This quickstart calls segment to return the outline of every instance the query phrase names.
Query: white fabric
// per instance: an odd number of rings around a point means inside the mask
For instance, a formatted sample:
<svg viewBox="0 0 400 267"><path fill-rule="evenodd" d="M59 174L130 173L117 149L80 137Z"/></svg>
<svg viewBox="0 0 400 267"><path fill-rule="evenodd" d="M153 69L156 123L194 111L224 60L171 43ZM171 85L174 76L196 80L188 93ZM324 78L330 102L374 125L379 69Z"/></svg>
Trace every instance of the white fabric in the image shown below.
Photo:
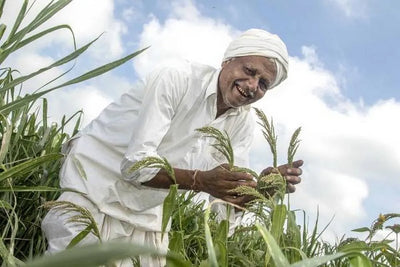
<svg viewBox="0 0 400 267"><path fill-rule="evenodd" d="M122 96L119 102L110 104L94 121L89 124L69 146L70 150L60 173L61 187L74 189L83 192L98 208L102 213L132 225L140 231L161 231L162 203L169 190L150 188L140 184L152 179L158 170L154 169L145 169L131 173L128 171L134 162L148 156L166 157L174 168L209 170L225 162L224 156L210 145L213 140L198 133L195 129L208 125L228 132L235 152L236 166L248 166L248 155L253 134L254 122L248 106L230 110L216 119L216 94L219 71L205 65L190 64L186 62L179 67L162 69L152 73L145 83ZM82 177L83 172L79 170L78 161L83 168L86 178ZM203 197L208 199L209 195L203 193Z"/></svg>
<svg viewBox="0 0 400 267"><path fill-rule="evenodd" d="M225 61L235 57L258 55L259 56L263 56L274 59L277 70L276 78L270 87L270 89L280 84L284 80L286 79L288 70L288 62L289 58L286 46L279 36L260 29L250 29L241 34L239 37L231 42L225 52L223 59Z"/></svg>
<svg viewBox="0 0 400 267"><path fill-rule="evenodd" d="M73 202L88 209L97 223L102 241L112 240L117 241L130 243L143 244L154 248L163 253L167 253L168 247L168 233L162 236L160 232L146 232L136 229L131 225L115 219L100 212L97 207L84 197L78 194L70 192L64 192L58 200ZM73 212L65 213L65 211L50 210L42 222L42 227L48 240L48 248L47 253L51 254L65 249L74 237L82 231L86 227L68 222L68 219L77 214ZM152 267L165 266L166 262L165 257L157 257L141 256L140 259L141 266ZM94 235L90 233L76 245L81 246L98 242L98 238ZM111 266L125 267L132 266L132 260L130 258L115 262Z"/></svg>

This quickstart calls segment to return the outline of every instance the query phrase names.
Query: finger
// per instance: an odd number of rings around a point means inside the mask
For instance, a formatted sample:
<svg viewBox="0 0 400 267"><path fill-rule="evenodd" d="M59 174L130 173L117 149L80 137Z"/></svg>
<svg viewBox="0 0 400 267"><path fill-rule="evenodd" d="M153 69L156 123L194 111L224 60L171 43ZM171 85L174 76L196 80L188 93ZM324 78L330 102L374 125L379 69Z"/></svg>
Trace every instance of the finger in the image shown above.
<svg viewBox="0 0 400 267"><path fill-rule="evenodd" d="M279 172L275 169L277 168L269 167L265 169L261 172L260 176L266 176L272 173L276 173Z"/></svg>
<svg viewBox="0 0 400 267"><path fill-rule="evenodd" d="M289 183L288 182L286 190L288 193L292 193L296 191L296 188L293 184Z"/></svg>
<svg viewBox="0 0 400 267"><path fill-rule="evenodd" d="M299 184L301 182L301 178L297 176L285 176L286 181L291 184Z"/></svg>
<svg viewBox="0 0 400 267"><path fill-rule="evenodd" d="M235 187L242 186L246 186L254 188L257 186L257 182L253 180L248 181L240 180L236 182L232 182L237 186Z"/></svg>
<svg viewBox="0 0 400 267"><path fill-rule="evenodd" d="M231 203L238 205L240 205L242 202L244 198L244 196L240 196L234 195L233 196L229 195L228 196L224 196L223 199L224 200Z"/></svg>
<svg viewBox="0 0 400 267"><path fill-rule="evenodd" d="M235 181L242 181L240 180L247 181L251 181L253 180L253 176L251 174L243 172L231 172L231 175L230 175L228 180Z"/></svg>
<svg viewBox="0 0 400 267"><path fill-rule="evenodd" d="M304 162L302 161L304 160L296 160L298 161L294 161L292 164L293 167L298 168L302 166Z"/></svg>
<svg viewBox="0 0 400 267"><path fill-rule="evenodd" d="M302 173L302 169L300 168L289 168L286 170L286 174L293 174L297 176L301 175Z"/></svg>

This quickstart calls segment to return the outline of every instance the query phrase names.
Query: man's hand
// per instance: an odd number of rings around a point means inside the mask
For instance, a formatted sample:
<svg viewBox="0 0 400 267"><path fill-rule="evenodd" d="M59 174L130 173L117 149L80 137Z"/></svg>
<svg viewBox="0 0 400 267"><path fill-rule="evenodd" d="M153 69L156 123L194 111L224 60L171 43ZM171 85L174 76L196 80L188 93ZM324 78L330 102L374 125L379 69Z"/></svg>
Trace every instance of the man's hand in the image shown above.
<svg viewBox="0 0 400 267"><path fill-rule="evenodd" d="M296 191L295 185L300 183L302 178L298 177L302 174L302 169L300 168L303 164L303 160L293 161L292 167L291 167L287 164L279 166L278 169L282 176L286 179L287 183L287 192L292 193ZM271 173L275 173L278 171L272 167L268 167L261 172L260 176L265 176Z"/></svg>
<svg viewBox="0 0 400 267"><path fill-rule="evenodd" d="M236 193L229 191L241 185L250 187L255 188L257 185L256 181L254 181L252 176L248 173L236 172L229 171L229 167L228 164L223 164L213 169L208 171L199 171L196 178L195 185L194 189L202 191L210 194L215 197L240 206L244 206L248 202L253 199L251 196L243 195L241 196Z"/></svg>

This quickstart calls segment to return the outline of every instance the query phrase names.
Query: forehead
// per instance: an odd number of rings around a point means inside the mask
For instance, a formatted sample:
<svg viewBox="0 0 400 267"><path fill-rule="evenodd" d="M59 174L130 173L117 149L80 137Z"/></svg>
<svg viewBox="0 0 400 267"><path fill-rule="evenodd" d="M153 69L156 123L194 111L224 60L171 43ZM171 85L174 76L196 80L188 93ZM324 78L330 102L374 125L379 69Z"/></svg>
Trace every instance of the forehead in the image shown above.
<svg viewBox="0 0 400 267"><path fill-rule="evenodd" d="M259 68L264 71L268 72L272 72L274 73L276 72L276 68L275 64L273 60L269 58L261 56L243 56L241 57L236 57L232 59L232 63L235 65L240 65L247 66L255 68Z"/></svg>

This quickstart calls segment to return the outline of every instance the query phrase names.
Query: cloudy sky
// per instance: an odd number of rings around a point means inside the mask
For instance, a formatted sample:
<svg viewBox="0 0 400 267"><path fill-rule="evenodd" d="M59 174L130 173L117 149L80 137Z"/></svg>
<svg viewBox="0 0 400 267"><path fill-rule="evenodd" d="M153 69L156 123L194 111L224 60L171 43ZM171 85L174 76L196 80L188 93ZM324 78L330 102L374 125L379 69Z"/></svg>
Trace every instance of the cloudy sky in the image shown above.
<svg viewBox="0 0 400 267"><path fill-rule="evenodd" d="M77 62L72 71L63 80L147 46L151 46L146 52L118 69L89 82L57 91L48 95L51 119L57 121L63 114L70 115L83 108L85 115L84 125L88 123L107 105L157 65L181 58L192 60L218 67L227 43L243 31L250 28L262 28L279 35L287 45L291 57L289 77L283 84L271 91L256 105L274 119L279 140L280 163L285 163L286 147L292 132L298 127L302 126L301 143L297 157L305 160L303 181L290 199L292 207L305 210L312 224L318 209L322 226L334 217L325 238L350 234L351 229L369 225L380 213L400 212L400 146L398 142L400 134L400 89L400 77L397 73L400 68L400 17L397 13L400 3L392 1L352 0L269 1L211 0L196 1L126 0L75 0L46 26L65 23L73 28L78 46L82 45L102 34L100 38ZM47 65L72 50L71 34L67 31L61 31L17 53L5 63L27 73ZM258 171L272 163L269 150L258 129L251 155L251 167ZM17 14L20 1L8 1L2 19L3 24L10 24ZM51 77L62 73L64 69L55 69L24 86L27 90L36 89ZM32 16L45 1L41 0L29 11Z"/></svg>

